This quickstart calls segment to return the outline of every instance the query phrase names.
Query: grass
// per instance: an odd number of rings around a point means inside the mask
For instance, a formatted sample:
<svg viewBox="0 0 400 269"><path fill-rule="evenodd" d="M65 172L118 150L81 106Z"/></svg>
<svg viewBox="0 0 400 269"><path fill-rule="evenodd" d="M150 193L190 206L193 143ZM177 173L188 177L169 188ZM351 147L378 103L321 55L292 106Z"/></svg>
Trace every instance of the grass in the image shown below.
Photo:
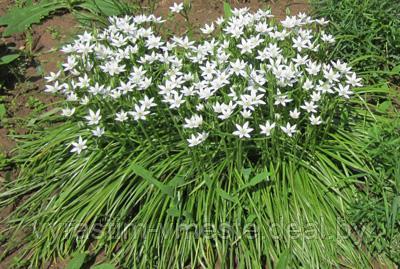
<svg viewBox="0 0 400 269"><path fill-rule="evenodd" d="M395 1L381 1L373 0L365 1L349 0L339 1L323 0L321 1L312 1L314 12L318 16L328 17L331 21L330 30L338 35L338 45L330 57L339 57L350 60L356 69L364 76L365 80L379 87L390 89L389 93L367 98L368 102L377 104L377 120L375 124L367 129L368 133L368 139L363 149L369 157L376 172L376 175L360 183L356 198L352 203L350 214L350 221L358 231L364 243L374 256L386 255L396 264L400 264L398 231L400 227L399 192L400 159L399 154L399 123L398 100L399 79L400 23L400 3Z"/></svg>
<svg viewBox="0 0 400 269"><path fill-rule="evenodd" d="M362 0L345 0L341 1L329 0L311 0L315 15L327 18L332 22L329 29L334 35L338 37L338 44L336 48L332 53L335 57L339 57L353 63L355 68L360 71L374 71L381 70L388 71L398 65L400 58L398 52L400 49L400 45L398 41L400 38L399 26L400 28L400 3L396 1Z"/></svg>
<svg viewBox="0 0 400 269"><path fill-rule="evenodd" d="M362 233L364 242L373 253L381 254L385 254L396 264L400 263L400 257L398 254L400 250L398 232L400 228L400 212L399 208L400 198L400 158L399 154L400 144L400 138L399 134L400 128L399 113L393 110L390 114L396 113L390 118L379 118L379 123L372 127L368 131L369 141L364 148L373 161L377 175L362 183L361 190L357 195L351 213L352 222L356 225L361 234ZM395 110L395 107L391 106L387 108Z"/></svg>

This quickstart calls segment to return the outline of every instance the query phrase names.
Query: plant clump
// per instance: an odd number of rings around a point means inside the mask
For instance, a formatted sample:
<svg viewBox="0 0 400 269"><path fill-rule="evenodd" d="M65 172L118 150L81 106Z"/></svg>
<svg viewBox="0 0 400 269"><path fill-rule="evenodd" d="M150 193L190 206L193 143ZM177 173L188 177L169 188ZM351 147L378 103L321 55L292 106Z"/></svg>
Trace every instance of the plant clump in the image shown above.
<svg viewBox="0 0 400 269"><path fill-rule="evenodd" d="M324 20L314 20L304 14L288 17L279 25L272 21L270 12L261 10L253 14L246 9L238 9L228 20L221 19L201 30L208 37L198 42L192 41L187 37L174 37L170 40L163 40L155 31L154 26L163 22L161 18L146 16L111 18L109 27L99 32L83 34L73 43L62 48L69 55L61 71L48 77L49 84L45 91L65 94L67 102L61 113L81 126L76 142L72 142L72 152L81 153L99 146L102 141L112 139L117 136L129 143L135 140L145 140L155 147L166 145L158 134L168 130L170 137L169 147L182 147L184 143L191 148L216 150L221 142L238 144L238 140L249 141L257 148L274 147L284 140L294 140L298 143L308 142L330 128L353 94L353 88L361 86L360 80L347 64L340 61L323 63L323 56L335 40L332 36L321 30L328 22Z"/></svg>
<svg viewBox="0 0 400 269"><path fill-rule="evenodd" d="M55 257L65 257L75 251L103 252L115 263L124 268L154 268L214 267L218 262L225 268L249 268L272 267L289 262L294 267L333 267L339 258L345 266L353 267L368 263L339 222L356 190L354 183L370 174L368 159L361 150L365 137L364 126L373 118L363 107L361 80L345 62L324 60L336 39L323 29L329 22L323 19L315 19L301 13L277 23L269 10L260 10L253 14L247 8L230 10L231 15L200 28L203 38L197 41L181 35L164 40L158 32L164 20L151 15L111 17L107 28L84 33L61 50L69 55L61 70L47 76L46 92L63 96L61 113L48 112L37 124L46 128L36 128L28 135L21 137L16 158L21 171L18 180L9 184L0 196L0 205L10 204L17 199L30 195L13 213L12 230L33 229L33 236L26 239L26 254L34 266L39 267L42 262ZM184 5L176 4L170 10L175 13L184 12ZM294 226L302 231L295 236L290 233Z"/></svg>

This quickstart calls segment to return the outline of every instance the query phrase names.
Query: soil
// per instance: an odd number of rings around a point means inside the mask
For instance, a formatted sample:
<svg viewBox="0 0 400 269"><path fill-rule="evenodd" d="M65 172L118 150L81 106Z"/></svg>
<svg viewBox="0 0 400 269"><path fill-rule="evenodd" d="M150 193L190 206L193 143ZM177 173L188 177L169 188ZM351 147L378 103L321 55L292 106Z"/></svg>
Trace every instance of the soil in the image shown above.
<svg viewBox="0 0 400 269"><path fill-rule="evenodd" d="M46 104L51 104L55 98L43 93L44 83L43 74L56 71L64 58L59 49L61 45L71 40L78 31L78 24L73 15L65 13L58 13L47 19L41 24L32 26L33 45L31 49L32 58L20 63L24 67L21 74L15 79L5 92L0 92L0 96L4 100L7 107L7 124L0 122L0 152L7 156L11 155L11 151L15 146L15 142L9 136L11 132L20 133L24 131L23 126L18 126L16 119L28 117L33 109L26 105L30 98L35 98ZM288 8L292 15L302 12L307 12L309 8L306 0L277 0L273 1L263 0L229 0L232 7L248 7L252 10L270 6L277 19L283 19ZM212 21L223 15L223 0L192 0L192 9L190 15L190 20L196 28ZM21 50L27 50L26 37L22 34L17 34L10 37L0 39L0 44L12 46ZM159 16L167 17L170 5L180 0L160 0L154 13ZM177 16L175 22L166 26L173 32L181 35L184 31L185 23L183 17ZM0 209L0 235L4 235L3 231L5 227L1 222L13 211L13 205ZM8 255L6 259L0 262L0 269L5 269L10 267L18 253L17 249ZM13 6L15 1L7 0L0 0L0 16L4 15L9 8ZM65 268L65 260L47 265L46 268ZM0 191L3 184L6 171L0 171ZM5 250L0 237L0 257ZM8 241L15 241L17 238L7 238ZM8 171L14 174L16 171ZM0 35L2 28L0 26Z"/></svg>
<svg viewBox="0 0 400 269"><path fill-rule="evenodd" d="M232 0L228 1L233 8L239 8L248 7L250 10L255 11L261 8L271 7L272 12L279 21L286 16L286 9L290 10L290 14L294 15L300 12L307 12L309 9L309 5L307 0L277 0L273 1L263 0ZM219 17L224 15L223 5L223 1L219 0L193 0L191 3L191 11L189 15L189 19L195 29L216 20ZM180 1L172 0L160 0L154 12L157 16L167 17L169 11L169 7L174 3ZM173 23L167 23L167 28L174 33L183 34L185 27L185 22L182 16L176 15Z"/></svg>

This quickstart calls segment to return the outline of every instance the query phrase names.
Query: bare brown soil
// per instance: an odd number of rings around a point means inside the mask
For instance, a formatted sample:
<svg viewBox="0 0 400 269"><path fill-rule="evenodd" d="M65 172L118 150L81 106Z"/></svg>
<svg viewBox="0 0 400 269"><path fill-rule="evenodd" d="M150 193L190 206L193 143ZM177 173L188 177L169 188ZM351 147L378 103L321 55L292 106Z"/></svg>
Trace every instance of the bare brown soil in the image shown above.
<svg viewBox="0 0 400 269"><path fill-rule="evenodd" d="M229 2L233 8L237 8L248 7L250 10L255 11L261 8L271 7L273 13L279 21L286 16L286 9L290 10L290 14L294 15L300 12L307 12L309 9L309 5L307 0L279 0L271 1L249 0L230 0ZM223 0L193 0L191 3L192 7L189 16L190 22L197 28L216 20L219 17L224 15L223 4ZM173 23L167 23L167 28L171 30L175 33L182 34L186 28L185 22L182 16L177 15L174 19ZM166 17L169 11L169 7L174 3L180 1L172 0L160 0L154 13L159 16Z"/></svg>

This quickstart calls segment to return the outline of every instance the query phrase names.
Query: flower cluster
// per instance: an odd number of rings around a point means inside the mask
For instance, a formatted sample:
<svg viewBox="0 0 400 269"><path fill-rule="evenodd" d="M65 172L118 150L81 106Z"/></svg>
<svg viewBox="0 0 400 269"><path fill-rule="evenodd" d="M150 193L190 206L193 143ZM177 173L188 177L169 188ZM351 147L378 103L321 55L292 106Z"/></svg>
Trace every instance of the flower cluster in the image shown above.
<svg viewBox="0 0 400 269"><path fill-rule="evenodd" d="M86 124L84 129L89 129L93 137L98 139L108 133L124 130L135 130L156 143L156 133L162 126L169 125L191 148L204 143L211 137L228 137L232 139L269 139L273 136L285 136L290 139L320 125L328 123L331 114L353 94L352 88L361 86L361 81L346 63L340 61L322 62L325 52L336 39L323 30L328 21L321 19L313 19L305 14L290 16L278 23L268 9L250 13L247 8L233 10L230 18L221 18L199 30L208 37L198 41L192 41L186 36L176 36L165 40L155 32L155 26L163 23L162 18L142 15L133 17L111 18L109 27L99 32L85 33L61 50L69 55L60 72L50 74L47 78L46 92L61 93L66 97L66 104L61 115ZM72 151L79 153L86 148L87 141L79 137L78 142L72 144ZM183 6L176 3L170 10L176 13L182 12Z"/></svg>

